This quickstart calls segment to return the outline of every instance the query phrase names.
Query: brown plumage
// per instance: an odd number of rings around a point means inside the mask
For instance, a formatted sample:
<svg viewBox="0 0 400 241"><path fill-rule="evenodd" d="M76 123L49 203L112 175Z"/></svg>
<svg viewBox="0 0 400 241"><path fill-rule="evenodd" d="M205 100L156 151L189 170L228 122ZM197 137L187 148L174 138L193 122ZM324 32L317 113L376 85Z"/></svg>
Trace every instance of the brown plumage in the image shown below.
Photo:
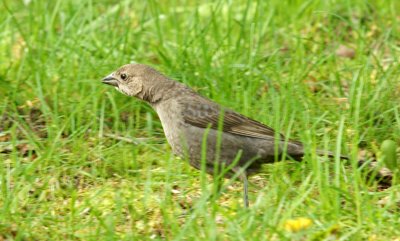
<svg viewBox="0 0 400 241"><path fill-rule="evenodd" d="M103 83L114 86L119 91L129 96L134 96L149 103L156 111L161 121L167 139L175 154L188 159L191 165L201 170L202 148L206 148L205 165L207 173L213 174L217 163L226 167L233 166L226 174L227 178L237 174L244 182L244 197L245 205L248 206L247 189L247 174L258 172L262 164L269 163L279 160L284 153L292 159L300 161L304 154L304 148L301 142L289 139L265 125L240 114L232 110L225 108L198 94L188 87L180 83L170 79L148 66L140 64L129 64L122 67L103 79ZM317 151L319 155L333 156L331 152ZM201 145L206 137L206 146Z"/></svg>

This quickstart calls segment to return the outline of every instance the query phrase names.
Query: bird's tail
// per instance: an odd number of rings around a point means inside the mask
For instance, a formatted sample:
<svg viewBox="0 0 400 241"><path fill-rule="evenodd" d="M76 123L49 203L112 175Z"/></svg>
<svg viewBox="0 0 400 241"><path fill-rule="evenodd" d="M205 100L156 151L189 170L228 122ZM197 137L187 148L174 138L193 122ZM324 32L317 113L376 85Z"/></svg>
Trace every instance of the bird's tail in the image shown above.
<svg viewBox="0 0 400 241"><path fill-rule="evenodd" d="M368 177L372 177L372 176L382 185L386 187L387 187L391 186L393 175L393 173L387 168L379 166L377 160L371 160L358 159L357 164L359 168L366 168L367 174L368 172ZM337 155L332 152L323 150L318 150L317 149L316 154L320 156L326 156L330 158L335 158ZM351 159L347 156L343 155L339 155L339 158L345 160L349 160Z"/></svg>
<svg viewBox="0 0 400 241"><path fill-rule="evenodd" d="M336 157L336 153L335 155L334 153L330 151L320 150L316 150L316 154L320 156L326 156L330 158L334 158ZM340 159L349 160L349 157L344 155L339 155L339 157Z"/></svg>

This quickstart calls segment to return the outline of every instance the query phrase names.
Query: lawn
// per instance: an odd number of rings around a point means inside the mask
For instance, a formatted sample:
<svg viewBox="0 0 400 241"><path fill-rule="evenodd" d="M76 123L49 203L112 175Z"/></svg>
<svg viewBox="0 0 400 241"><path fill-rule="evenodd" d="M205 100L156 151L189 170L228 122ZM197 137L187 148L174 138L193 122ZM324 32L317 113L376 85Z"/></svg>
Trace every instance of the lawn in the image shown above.
<svg viewBox="0 0 400 241"><path fill-rule="evenodd" d="M381 157L380 146L384 140L393 140L400 145L400 0L263 1L212 1L176 0L171 1L85 0L23 1L1 0L0 8L0 240L330 240L400 240L400 185L397 178L389 189L366 177L364 169L356 168L357 157ZM308 153L301 164L289 161L265 165L262 173L250 178L250 209L243 208L242 185L239 181L224 181L225 190L218 199L206 200L215 187L213 178L192 168L186 161L173 156L155 112L145 103L123 95L101 83L101 79L120 66L132 62L148 64L174 79L184 83L217 102L268 125L290 137L304 142ZM351 156L349 161L317 157L314 153L316 147Z"/></svg>

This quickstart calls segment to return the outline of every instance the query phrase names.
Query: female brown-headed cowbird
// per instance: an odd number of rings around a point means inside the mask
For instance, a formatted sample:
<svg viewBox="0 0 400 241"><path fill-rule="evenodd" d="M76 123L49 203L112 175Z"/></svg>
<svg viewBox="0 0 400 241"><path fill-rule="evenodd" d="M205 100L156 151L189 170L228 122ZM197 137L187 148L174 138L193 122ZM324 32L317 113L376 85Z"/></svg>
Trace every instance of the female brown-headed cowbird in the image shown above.
<svg viewBox="0 0 400 241"><path fill-rule="evenodd" d="M263 124L224 107L200 95L185 85L170 79L148 66L141 64L129 64L123 66L103 79L103 83L114 86L117 90L129 96L133 96L145 101L151 105L157 113L160 119L167 139L175 154L189 159L191 165L198 169L202 167L202 159L205 160L205 170L210 174L215 174L216 169L225 171L224 176L229 177L236 175L240 177L244 184L244 204L248 207L247 180L247 175L258 172L262 164L280 160L282 155L300 161L304 154L304 148L301 142L286 138L281 134L277 133L271 128ZM331 152L318 151L319 155L333 156Z"/></svg>

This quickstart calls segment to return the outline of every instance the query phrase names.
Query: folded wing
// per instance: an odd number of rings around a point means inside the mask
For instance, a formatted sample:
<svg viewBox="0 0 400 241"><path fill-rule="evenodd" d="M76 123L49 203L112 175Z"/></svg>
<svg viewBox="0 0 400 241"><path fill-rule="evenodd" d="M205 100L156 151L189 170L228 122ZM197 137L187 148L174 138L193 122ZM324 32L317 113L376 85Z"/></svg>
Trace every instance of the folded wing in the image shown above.
<svg viewBox="0 0 400 241"><path fill-rule="evenodd" d="M271 128L259 122L242 115L229 109L224 108L213 102L201 97L197 97L195 102L194 100L183 103L184 109L183 114L185 122L191 125L201 128L207 128L218 129L219 123L221 121L223 131L229 133L249 137L264 139L268 139L275 138L276 132ZM278 133L277 135L283 142L285 139L284 135ZM300 142L289 140L291 142L296 142L296 144L301 144Z"/></svg>

